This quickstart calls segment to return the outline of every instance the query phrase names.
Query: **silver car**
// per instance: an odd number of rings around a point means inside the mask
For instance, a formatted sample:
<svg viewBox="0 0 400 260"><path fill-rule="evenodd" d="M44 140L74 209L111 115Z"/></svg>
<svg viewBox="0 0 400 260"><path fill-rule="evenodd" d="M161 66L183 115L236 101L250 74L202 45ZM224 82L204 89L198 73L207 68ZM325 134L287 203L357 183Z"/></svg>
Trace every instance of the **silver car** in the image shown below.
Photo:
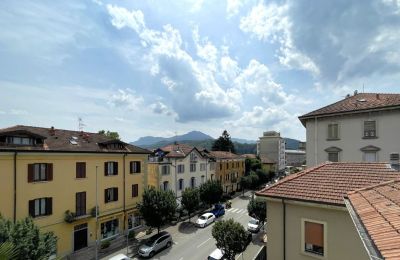
<svg viewBox="0 0 400 260"><path fill-rule="evenodd" d="M162 231L146 240L145 244L141 245L139 249L138 254L143 257L152 257L159 251L165 248L169 248L172 244L172 240L171 236L168 232L164 231Z"/></svg>

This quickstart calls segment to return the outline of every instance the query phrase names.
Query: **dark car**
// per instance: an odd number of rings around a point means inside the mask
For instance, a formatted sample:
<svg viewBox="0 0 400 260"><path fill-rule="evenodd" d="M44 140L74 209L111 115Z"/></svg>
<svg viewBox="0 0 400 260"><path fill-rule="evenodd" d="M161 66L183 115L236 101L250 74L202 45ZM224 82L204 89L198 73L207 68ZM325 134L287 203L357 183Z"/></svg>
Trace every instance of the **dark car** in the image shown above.
<svg viewBox="0 0 400 260"><path fill-rule="evenodd" d="M210 212L214 214L216 218L217 218L225 214L225 210L224 206L220 204L216 204L214 207L214 209L210 211Z"/></svg>

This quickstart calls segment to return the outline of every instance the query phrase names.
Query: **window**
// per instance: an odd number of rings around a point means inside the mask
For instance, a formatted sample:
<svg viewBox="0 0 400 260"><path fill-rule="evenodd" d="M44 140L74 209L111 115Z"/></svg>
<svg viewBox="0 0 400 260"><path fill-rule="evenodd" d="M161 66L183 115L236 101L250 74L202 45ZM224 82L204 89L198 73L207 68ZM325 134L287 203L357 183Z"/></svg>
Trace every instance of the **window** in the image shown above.
<svg viewBox="0 0 400 260"><path fill-rule="evenodd" d="M377 153L372 151L367 151L369 152L364 152L363 158L365 162L376 162L377 160Z"/></svg>
<svg viewBox="0 0 400 260"><path fill-rule="evenodd" d="M197 161L197 157L195 153L191 153L190 156L190 161Z"/></svg>
<svg viewBox="0 0 400 260"><path fill-rule="evenodd" d="M333 162L338 162L339 160L339 153L337 152L328 152L328 161Z"/></svg>
<svg viewBox="0 0 400 260"><path fill-rule="evenodd" d="M196 163L191 163L190 166L190 172L195 172L196 170Z"/></svg>
<svg viewBox="0 0 400 260"><path fill-rule="evenodd" d="M76 216L81 216L86 215L86 192L80 192L76 193Z"/></svg>
<svg viewBox="0 0 400 260"><path fill-rule="evenodd" d="M183 190L184 188L184 179L179 179L179 190Z"/></svg>
<svg viewBox="0 0 400 260"><path fill-rule="evenodd" d="M119 219L114 219L103 223L101 223L101 238L104 239L109 238L118 234Z"/></svg>
<svg viewBox="0 0 400 260"><path fill-rule="evenodd" d="M215 162L211 162L210 165L210 170L215 170Z"/></svg>
<svg viewBox="0 0 400 260"><path fill-rule="evenodd" d="M132 187L132 197L138 197L138 184L133 184Z"/></svg>
<svg viewBox="0 0 400 260"><path fill-rule="evenodd" d="M376 136L376 121L364 121L364 137L367 138L375 138Z"/></svg>
<svg viewBox="0 0 400 260"><path fill-rule="evenodd" d="M131 161L130 164L130 173L140 173L141 171L141 162L139 161Z"/></svg>
<svg viewBox="0 0 400 260"><path fill-rule="evenodd" d="M53 180L53 164L47 163L36 163L34 164L28 164L28 182L49 181Z"/></svg>
<svg viewBox="0 0 400 260"><path fill-rule="evenodd" d="M118 173L118 162L105 162L104 165L105 176L110 176L119 174Z"/></svg>
<svg viewBox="0 0 400 260"><path fill-rule="evenodd" d="M179 164L177 167L177 172L180 173L184 173L184 165L183 164Z"/></svg>
<svg viewBox="0 0 400 260"><path fill-rule="evenodd" d="M52 198L40 198L38 199L30 200L29 203L29 212L30 216L35 217L50 215L52 214Z"/></svg>
<svg viewBox="0 0 400 260"><path fill-rule="evenodd" d="M169 182L168 181L164 181L163 184L163 190L166 191L169 189Z"/></svg>
<svg viewBox="0 0 400 260"><path fill-rule="evenodd" d="M105 203L116 201L118 201L118 188L114 187L115 188L111 188L105 189Z"/></svg>
<svg viewBox="0 0 400 260"><path fill-rule="evenodd" d="M129 230L134 229L143 225L143 220L142 216L136 216L132 214L128 215L128 228Z"/></svg>
<svg viewBox="0 0 400 260"><path fill-rule="evenodd" d="M195 178L196 177L192 177L191 180L191 188L195 188L196 183Z"/></svg>
<svg viewBox="0 0 400 260"><path fill-rule="evenodd" d="M215 179L214 178L214 174L211 174L211 180Z"/></svg>
<svg viewBox="0 0 400 260"><path fill-rule="evenodd" d="M76 178L86 178L86 163L84 162L77 162L76 165Z"/></svg>
<svg viewBox="0 0 400 260"><path fill-rule="evenodd" d="M325 234L323 234L327 231L325 230L326 226L323 222L318 222L310 221L302 219L302 228L303 238L302 236L303 248L304 252L314 254L321 256L324 256L325 240Z"/></svg>
<svg viewBox="0 0 400 260"><path fill-rule="evenodd" d="M205 181L205 176L203 174L201 177L201 183L203 184Z"/></svg>
<svg viewBox="0 0 400 260"><path fill-rule="evenodd" d="M336 123L331 123L333 124L328 124L328 141L329 139L334 140L339 139L338 126L338 124Z"/></svg>
<svg viewBox="0 0 400 260"><path fill-rule="evenodd" d="M206 169L206 164L205 163L201 163L200 166L200 171L205 171Z"/></svg>
<svg viewBox="0 0 400 260"><path fill-rule="evenodd" d="M21 145L33 145L34 143L34 139L27 137L14 137L10 136L12 137L7 137L7 142L8 144Z"/></svg>
<svg viewBox="0 0 400 260"><path fill-rule="evenodd" d="M170 173L170 169L169 165L162 165L161 168L161 174L164 175L168 175Z"/></svg>
<svg viewBox="0 0 400 260"><path fill-rule="evenodd" d="M220 165L220 170L222 170L222 166L223 167L221 162Z"/></svg>

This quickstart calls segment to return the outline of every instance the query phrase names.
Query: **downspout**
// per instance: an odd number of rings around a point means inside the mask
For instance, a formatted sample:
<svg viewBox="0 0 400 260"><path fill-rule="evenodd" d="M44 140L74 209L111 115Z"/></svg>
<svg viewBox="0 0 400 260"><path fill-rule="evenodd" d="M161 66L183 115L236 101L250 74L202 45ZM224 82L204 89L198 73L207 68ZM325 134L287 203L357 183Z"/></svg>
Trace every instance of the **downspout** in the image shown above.
<svg viewBox="0 0 400 260"><path fill-rule="evenodd" d="M318 129L317 125L318 121L317 122L317 117L315 117L314 128L314 157L315 162L314 165L317 165L318 164L317 160L318 148Z"/></svg>
<svg viewBox="0 0 400 260"><path fill-rule="evenodd" d="M127 219L126 214L126 181L126 165L125 165L127 153L123 154L123 205L124 219L123 230L127 229L126 228L126 223Z"/></svg>
<svg viewBox="0 0 400 260"><path fill-rule="evenodd" d="M175 170L174 168L175 178L175 192L176 198L178 197L177 194L177 160L175 157L175 168L174 166Z"/></svg>
<svg viewBox="0 0 400 260"><path fill-rule="evenodd" d="M286 200L282 199L283 207L283 260L286 260L286 206L285 201Z"/></svg>
<svg viewBox="0 0 400 260"><path fill-rule="evenodd" d="M14 152L14 156L13 160L14 164L14 199L13 218L14 224L16 221L16 214L17 196L17 162L16 164L17 156L17 152Z"/></svg>

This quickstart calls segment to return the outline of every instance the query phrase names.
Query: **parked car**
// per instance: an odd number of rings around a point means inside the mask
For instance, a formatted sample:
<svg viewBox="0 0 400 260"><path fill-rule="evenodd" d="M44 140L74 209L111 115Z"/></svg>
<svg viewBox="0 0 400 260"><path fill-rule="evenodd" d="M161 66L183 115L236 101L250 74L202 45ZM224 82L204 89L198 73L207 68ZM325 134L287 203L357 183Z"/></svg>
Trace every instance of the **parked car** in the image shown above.
<svg viewBox="0 0 400 260"><path fill-rule="evenodd" d="M218 249L216 249L208 256L207 260L222 260L224 258L224 254L223 251L217 248Z"/></svg>
<svg viewBox="0 0 400 260"><path fill-rule="evenodd" d="M199 227L204 227L214 222L215 220L216 219L214 214L212 213L205 213L199 217L196 222L196 225Z"/></svg>
<svg viewBox="0 0 400 260"><path fill-rule="evenodd" d="M247 228L248 231L258 233L261 227L261 222L259 220L252 218L251 218L248 223Z"/></svg>
<svg viewBox="0 0 400 260"><path fill-rule="evenodd" d="M225 214L225 209L223 205L221 204L216 204L214 207L213 211L212 209L210 213L215 214L213 215L217 218Z"/></svg>
<svg viewBox="0 0 400 260"><path fill-rule="evenodd" d="M111 260L131 260L131 258L123 254L119 254L110 258L108 259Z"/></svg>
<svg viewBox="0 0 400 260"><path fill-rule="evenodd" d="M154 235L148 239L146 241L139 249L138 254L143 257L152 257L159 251L160 251L165 248L169 248L172 244L172 240L171 236L168 232L164 231L163 231L159 233L155 235Z"/></svg>

